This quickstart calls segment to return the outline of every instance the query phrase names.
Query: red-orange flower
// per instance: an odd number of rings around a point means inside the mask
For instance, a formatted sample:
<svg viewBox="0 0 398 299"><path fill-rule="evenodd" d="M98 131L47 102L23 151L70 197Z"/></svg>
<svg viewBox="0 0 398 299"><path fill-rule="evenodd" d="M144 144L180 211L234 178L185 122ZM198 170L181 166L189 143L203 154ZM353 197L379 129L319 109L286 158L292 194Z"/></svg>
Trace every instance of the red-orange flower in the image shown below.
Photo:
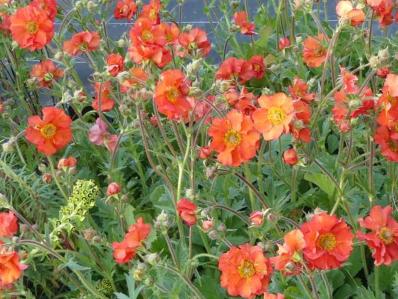
<svg viewBox="0 0 398 299"><path fill-rule="evenodd" d="M95 98L92 103L92 107L97 111L101 110L105 112L113 109L115 103L113 99L111 97L112 85L110 81L107 81L103 83L96 82L95 85Z"/></svg>
<svg viewBox="0 0 398 299"><path fill-rule="evenodd" d="M4 243L0 241L0 290L3 287L13 283L19 279L22 275L22 271L26 269L26 265L20 263L20 259L18 253L15 251L6 250L8 249L3 245Z"/></svg>
<svg viewBox="0 0 398 299"><path fill-rule="evenodd" d="M261 108L260 108L253 112L252 116L255 128L261 133L262 133L265 140L275 140L279 138L283 133L289 133L289 125L294 116L294 109L292 99L283 93L277 93L272 95L265 95L261 96L258 100Z"/></svg>
<svg viewBox="0 0 398 299"><path fill-rule="evenodd" d="M37 115L28 117L28 127L25 132L25 136L28 141L35 145L38 151L43 153L49 157L66 146L72 139L71 125L72 121L70 117L62 110L55 107L46 107L42 109L43 118Z"/></svg>
<svg viewBox="0 0 398 299"><path fill-rule="evenodd" d="M298 162L298 156L296 150L295 151L294 147L283 152L283 161L288 165L292 166L297 164Z"/></svg>
<svg viewBox="0 0 398 299"><path fill-rule="evenodd" d="M279 39L278 46L279 50L284 50L284 49L289 47L291 45L290 40L290 39L286 37L283 37Z"/></svg>
<svg viewBox="0 0 398 299"><path fill-rule="evenodd" d="M52 39L54 34L54 26L53 22L48 15L47 12L32 5L28 5L28 6L20 8L10 17L10 29L13 39L17 42L20 47L33 51L44 48Z"/></svg>
<svg viewBox="0 0 398 299"><path fill-rule="evenodd" d="M124 60L122 56L120 54L116 53L112 53L108 55L106 59L107 66L107 70L111 76L115 77L121 72L124 70Z"/></svg>
<svg viewBox="0 0 398 299"><path fill-rule="evenodd" d="M18 229L18 220L14 213L10 211L8 212L4 212L0 213L0 237L11 237L17 233Z"/></svg>
<svg viewBox="0 0 398 299"><path fill-rule="evenodd" d="M134 15L137 9L137 6L134 0L119 0L116 4L116 6L114 10L114 15L115 19L126 19L130 20Z"/></svg>
<svg viewBox="0 0 398 299"><path fill-rule="evenodd" d="M178 39L180 46L185 50L182 52L182 56L185 56L186 53L193 55L198 54L202 56L207 56L211 50L211 44L208 39L205 31L199 28L194 28L189 31L181 33Z"/></svg>
<svg viewBox="0 0 398 299"><path fill-rule="evenodd" d="M253 56L248 60L243 63L241 71L239 75L241 82L245 82L255 78L258 79L262 79L264 75L265 71L265 66L264 57L260 55L257 55Z"/></svg>
<svg viewBox="0 0 398 299"><path fill-rule="evenodd" d="M329 215L323 212L319 214L314 215L311 220L305 223L301 226L301 230L304 236L306 246L303 251L305 260L306 260L311 268L324 270L331 269L335 269L341 266L341 264L347 261L353 248L353 234L344 220L338 218L334 215Z"/></svg>
<svg viewBox="0 0 398 299"><path fill-rule="evenodd" d="M239 111L246 115L251 115L256 108L254 104L257 98L256 97L253 93L248 92L247 88L243 87L240 92L240 93L234 88L232 88L226 92L224 94L225 99L227 100L229 104Z"/></svg>
<svg viewBox="0 0 398 299"><path fill-rule="evenodd" d="M148 75L145 71L145 70L139 67L134 67L129 70L129 75L121 84L121 92L125 93L126 92L130 89L134 88L138 88L144 86L148 78Z"/></svg>
<svg viewBox="0 0 398 299"><path fill-rule="evenodd" d="M238 166L254 157L258 148L258 144L260 136L258 132L254 129L253 124L249 116L244 115L240 112L236 110L232 110L227 114L225 118L214 118L208 133L210 137L212 137L210 148L218 153L218 161L224 165L231 166Z"/></svg>
<svg viewBox="0 0 398 299"><path fill-rule="evenodd" d="M55 20L57 13L57 4L56 0L33 0L31 3L31 5L36 7L46 12L51 20Z"/></svg>
<svg viewBox="0 0 398 299"><path fill-rule="evenodd" d="M290 86L288 88L290 94L294 100L300 100L304 101L308 103L314 100L315 98L315 94L313 93L309 93L308 90L309 88L307 83L301 79L296 77L293 81L293 84Z"/></svg>
<svg viewBox="0 0 398 299"><path fill-rule="evenodd" d="M97 49L100 45L101 40L100 36L97 32L93 32L83 31L85 32L80 32L73 35L72 38L64 42L63 48L66 53L72 56L80 55L82 53L88 51L93 51Z"/></svg>
<svg viewBox="0 0 398 299"><path fill-rule="evenodd" d="M285 296L283 294L279 293L276 294L264 293L264 298L262 299L285 299Z"/></svg>
<svg viewBox="0 0 398 299"><path fill-rule="evenodd" d="M221 80L234 80L241 79L242 83L246 80L242 80L241 75L242 68L244 63L245 63L245 60L236 58L234 57L230 57L223 61L219 67L218 71L216 73L216 79Z"/></svg>
<svg viewBox="0 0 398 299"><path fill-rule="evenodd" d="M52 86L53 80L56 80L60 78L64 75L64 71L61 69L56 67L54 63L50 60L46 60L34 65L30 73L30 76L38 81L40 87L49 88L53 87Z"/></svg>
<svg viewBox="0 0 398 299"><path fill-rule="evenodd" d="M327 49L325 45L324 44L326 40L326 39L325 35L321 34L317 35L319 36L313 37L309 37L304 40L303 45L304 49L303 50L303 59L307 66L311 68L315 68L321 66L325 61L327 57Z"/></svg>
<svg viewBox="0 0 398 299"><path fill-rule="evenodd" d="M284 236L284 244L279 246L278 252L278 256L271 258L271 260L276 270L281 271L285 275L296 275L300 273L302 268L302 254L305 247L305 242L303 233L298 229L291 231Z"/></svg>
<svg viewBox="0 0 398 299"><path fill-rule="evenodd" d="M254 30L255 28L255 24L250 22L249 22L247 13L244 11L239 11L234 14L234 21L236 25L240 28L242 34L247 35L251 35L255 34Z"/></svg>
<svg viewBox="0 0 398 299"><path fill-rule="evenodd" d="M135 255L138 248L142 246L142 242L147 238L151 230L151 226L145 223L142 217L137 219L135 224L131 225L129 229L122 242L115 242L112 244L113 250L113 256L116 262L120 264L126 263L130 261Z"/></svg>
<svg viewBox="0 0 398 299"><path fill-rule="evenodd" d="M147 18L154 24L159 24L160 22L160 16L161 4L160 0L151 0L150 3L143 6L141 13L139 16L141 18Z"/></svg>
<svg viewBox="0 0 398 299"><path fill-rule="evenodd" d="M372 8L375 13L376 16L378 16L380 24L383 27L390 25L393 21L392 10L393 12L394 4L392 0L367 0L367 4Z"/></svg>
<svg viewBox="0 0 398 299"><path fill-rule="evenodd" d="M382 155L387 159L394 162L398 162L398 133L396 129L390 129L389 127L385 126L379 126L376 131L374 138L375 139L375 143L379 145L381 152Z"/></svg>
<svg viewBox="0 0 398 299"><path fill-rule="evenodd" d="M229 251L220 256L218 267L221 272L221 286L226 289L230 296L238 296L250 299L262 294L267 290L272 272L271 262L264 255L261 248L258 246L253 246L249 244L244 244L237 247L231 247Z"/></svg>
<svg viewBox="0 0 398 299"><path fill-rule="evenodd" d="M251 225L256 226L261 226L263 224L264 218L264 213L261 211L254 211L250 214L249 218Z"/></svg>
<svg viewBox="0 0 398 299"><path fill-rule="evenodd" d="M158 108L159 112L163 113L170 119L175 120L182 119L186 119L189 112L192 108L192 104L189 102L188 97L190 83L185 76L181 71L176 69L171 69L173 70L168 70L162 73L158 82L156 86L155 93L155 102Z"/></svg>
<svg viewBox="0 0 398 299"><path fill-rule="evenodd" d="M185 198L181 198L177 203L177 211L179 216L187 225L191 226L195 224L197 220L196 216L197 206L191 201Z"/></svg>
<svg viewBox="0 0 398 299"><path fill-rule="evenodd" d="M359 219L359 223L361 227L371 231L368 233L358 232L357 235L360 240L366 241L367 245L371 248L373 257L377 266L384 264L385 265L389 265L393 262L398 260L398 223L392 216L392 207L390 206L382 207L378 205L371 209L369 216Z"/></svg>
<svg viewBox="0 0 398 299"><path fill-rule="evenodd" d="M352 1L341 1L337 4L336 9L337 15L343 19L348 20L351 24L353 26L358 26L362 24L364 22L365 18L365 14L362 9L354 8L352 3L350 2Z"/></svg>

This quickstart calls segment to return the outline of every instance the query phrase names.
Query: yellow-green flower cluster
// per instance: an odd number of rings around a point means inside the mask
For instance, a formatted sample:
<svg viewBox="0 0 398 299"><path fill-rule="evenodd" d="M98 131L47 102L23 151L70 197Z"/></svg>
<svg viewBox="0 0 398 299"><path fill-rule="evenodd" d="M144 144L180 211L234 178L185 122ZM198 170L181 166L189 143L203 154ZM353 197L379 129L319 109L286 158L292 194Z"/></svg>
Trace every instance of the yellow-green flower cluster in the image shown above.
<svg viewBox="0 0 398 299"><path fill-rule="evenodd" d="M72 222L76 224L84 221L86 215L91 208L95 205L95 201L99 193L99 189L93 180L78 180L73 187L72 193L68 200L67 204L61 208L59 220L62 222L60 223Z"/></svg>
<svg viewBox="0 0 398 299"><path fill-rule="evenodd" d="M111 296L112 295L114 290L113 289L111 282L109 279L102 279L97 286L98 291L107 296Z"/></svg>

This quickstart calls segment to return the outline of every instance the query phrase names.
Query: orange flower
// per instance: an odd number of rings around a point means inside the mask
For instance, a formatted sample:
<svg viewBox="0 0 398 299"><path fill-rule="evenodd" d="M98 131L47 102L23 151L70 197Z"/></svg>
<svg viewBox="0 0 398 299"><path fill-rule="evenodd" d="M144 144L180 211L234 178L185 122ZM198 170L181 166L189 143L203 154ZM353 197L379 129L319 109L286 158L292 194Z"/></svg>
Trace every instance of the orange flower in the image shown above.
<svg viewBox="0 0 398 299"><path fill-rule="evenodd" d="M291 96L294 100L300 100L304 101L308 103L314 100L315 98L315 94L313 93L309 93L308 90L309 88L307 83L301 79L296 77L295 79L294 77L293 83L292 85L288 87L289 92Z"/></svg>
<svg viewBox="0 0 398 299"><path fill-rule="evenodd" d="M121 92L126 93L129 89L143 87L148 79L148 75L142 68L136 67L134 67L129 70L129 77L122 82L121 85Z"/></svg>
<svg viewBox="0 0 398 299"><path fill-rule="evenodd" d="M139 17L142 18L148 18L154 24L159 24L160 22L160 15L161 5L160 0L151 0L150 3L143 6L141 13Z"/></svg>
<svg viewBox="0 0 398 299"><path fill-rule="evenodd" d="M229 104L239 111L246 115L251 115L256 108L253 102L257 99L253 93L248 92L247 88L243 87L240 92L240 93L234 88L232 88L225 93L224 94L225 99L227 100Z"/></svg>
<svg viewBox="0 0 398 299"><path fill-rule="evenodd" d="M396 74L388 74L385 81L384 85L387 89L388 94L392 97L398 97L398 75Z"/></svg>
<svg viewBox="0 0 398 299"><path fill-rule="evenodd" d="M305 223L301 226L301 230L304 236L306 246L304 249L304 257L311 268L320 269L322 270L335 269L341 266L341 264L347 261L353 248L353 235L351 230L343 219L339 219L334 215L329 215L324 212L319 214L314 215L311 220Z"/></svg>
<svg viewBox="0 0 398 299"><path fill-rule="evenodd" d="M381 27L384 27L389 25L393 22L393 18L392 13L394 6L394 4L392 0L367 0L367 4L372 8L375 13L376 16L378 16Z"/></svg>
<svg viewBox="0 0 398 299"><path fill-rule="evenodd" d="M14 236L17 232L18 230L18 220L14 213L10 211L8 212L4 212L0 213L0 237L10 237Z"/></svg>
<svg viewBox="0 0 398 299"><path fill-rule="evenodd" d="M158 108L159 112L164 113L170 120L186 119L188 115L192 108L192 104L188 100L188 95L189 91L190 83L185 76L181 71L176 69L171 69L173 70L168 70L162 73L158 82L155 89L155 102Z"/></svg>
<svg viewBox="0 0 398 299"><path fill-rule="evenodd" d="M372 208L369 215L364 219L360 217L359 222L360 226L371 231L366 234L362 232L357 232L358 239L361 240L366 241L367 245L371 248L373 257L377 266L384 264L385 265L389 265L393 262L398 260L398 222L391 216L392 210L391 206L382 207L378 205Z"/></svg>
<svg viewBox="0 0 398 299"><path fill-rule="evenodd" d="M281 271L285 275L297 275L301 272L302 266L302 253L305 246L305 242L303 233L297 229L292 231L291 231L284 236L284 244L279 246L278 252L278 256L271 258L271 260L276 270Z"/></svg>
<svg viewBox="0 0 398 299"><path fill-rule="evenodd" d="M221 272L221 286L227 289L228 294L231 296L238 296L250 299L262 294L267 290L272 272L272 268L269 260L264 255L261 248L258 246L253 246L249 244L244 244L237 247L231 247L229 251L220 256L218 267Z"/></svg>
<svg viewBox="0 0 398 299"><path fill-rule="evenodd" d="M247 35L251 35L255 34L254 30L255 28L255 24L250 22L249 22L247 13L244 11L239 11L234 14L234 21L236 25L240 28L242 34Z"/></svg>
<svg viewBox="0 0 398 299"><path fill-rule="evenodd" d="M54 63L50 60L46 60L34 65L30 73L30 76L38 81L40 87L49 88L53 87L52 86L53 80L56 80L60 78L64 75L64 71L61 69L56 67Z"/></svg>
<svg viewBox="0 0 398 299"><path fill-rule="evenodd" d="M37 115L28 117L28 127L25 132L26 139L30 142L35 145L38 151L43 153L49 157L66 146L72 139L71 125L72 121L70 117L62 110L55 107L46 107L42 109L43 117L42 119Z"/></svg>
<svg viewBox="0 0 398 299"><path fill-rule="evenodd" d="M96 82L95 85L95 98L93 102L92 103L92 107L97 111L101 110L105 112L113 109L115 103L113 99L111 97L112 86L110 81L107 81L103 83Z"/></svg>
<svg viewBox="0 0 398 299"><path fill-rule="evenodd" d="M14 251L9 251L5 248L4 243L0 241L0 290L3 287L13 283L19 279L22 275L22 271L26 269L26 265L20 263L20 259L18 253Z"/></svg>
<svg viewBox="0 0 398 299"><path fill-rule="evenodd" d="M386 126L379 126L376 131L374 138L375 139L375 143L379 145L381 152L382 155L387 159L394 162L398 162L398 134L397 130L393 130Z"/></svg>
<svg viewBox="0 0 398 299"><path fill-rule="evenodd" d="M56 17L57 13L57 4L56 0L33 0L31 3L31 5L36 7L46 12L51 20L54 21Z"/></svg>
<svg viewBox="0 0 398 299"><path fill-rule="evenodd" d="M69 168L73 168L76 167L77 161L73 156L72 156L65 158L61 158L58 163L57 166L58 169L61 170Z"/></svg>
<svg viewBox="0 0 398 299"><path fill-rule="evenodd" d="M115 77L121 72L124 70L124 62L123 58L120 54L116 53L112 53L108 55L106 60L107 66L107 70L110 74L111 76Z"/></svg>
<svg viewBox="0 0 398 299"><path fill-rule="evenodd" d="M337 15L343 19L348 20L351 24L353 26L358 26L362 24L364 22L365 18L365 13L360 9L354 8L352 3L350 2L352 1L341 1L337 4L336 9Z"/></svg>
<svg viewBox="0 0 398 299"><path fill-rule="evenodd" d="M241 71L239 75L241 82L245 82L255 78L258 79L262 79L264 75L265 71L265 66L264 57L260 55L257 55L253 56L248 60L243 63Z"/></svg>
<svg viewBox="0 0 398 299"><path fill-rule="evenodd" d="M289 125L294 116L294 110L293 103L290 97L283 93L277 93L272 95L267 95L261 96L258 100L261 108L260 108L253 112L252 116L255 128L261 133L262 133L265 140L275 140L279 138L284 132L287 133L289 132Z"/></svg>
<svg viewBox="0 0 398 299"><path fill-rule="evenodd" d="M22 48L32 51L44 48L52 39L54 34L54 25L47 12L38 8L33 5L28 5L28 6L20 8L10 17L10 30L13 38L18 44Z"/></svg>
<svg viewBox="0 0 398 299"><path fill-rule="evenodd" d="M218 161L224 165L231 166L238 166L254 157L258 148L260 135L254 128L250 117L244 115L240 112L236 110L232 110L227 114L225 118L214 118L212 124L207 134L212 137L212 141L210 145L210 148L218 153Z"/></svg>
<svg viewBox="0 0 398 299"><path fill-rule="evenodd" d="M99 34L97 32L93 32L83 31L85 32L80 32L73 35L72 38L64 42L63 48L66 53L72 56L80 55L82 53L88 51L92 51L97 50L99 46L101 41Z"/></svg>
<svg viewBox="0 0 398 299"><path fill-rule="evenodd" d="M133 16L137 10L137 6L134 0L119 0L116 4L116 6L114 10L114 15L115 19L126 19L130 20Z"/></svg>
<svg viewBox="0 0 398 299"><path fill-rule="evenodd" d="M197 220L196 216L197 206L191 201L185 198L181 198L177 203L177 211L179 216L187 225L191 226L195 224Z"/></svg>
<svg viewBox="0 0 398 299"><path fill-rule="evenodd" d="M276 294L264 293L264 298L262 299L285 299L285 296L284 295L280 293Z"/></svg>
<svg viewBox="0 0 398 299"><path fill-rule="evenodd" d="M112 244L113 250L113 255L116 262L120 264L126 263L130 261L135 255L138 248L142 246L142 242L147 238L151 230L151 226L145 223L142 217L137 219L135 224L131 225L129 229L122 242L115 242Z"/></svg>
<svg viewBox="0 0 398 299"><path fill-rule="evenodd" d="M211 45L207 37L206 32L198 28L194 28L189 31L181 33L178 39L179 43L184 50L182 53L182 56L185 56L187 53L194 56L196 54L203 56L207 56L211 50Z"/></svg>
<svg viewBox="0 0 398 299"><path fill-rule="evenodd" d="M304 48L303 53L303 59L307 66L311 68L316 68L322 65L325 61L327 57L327 49L323 43L327 40L326 39L325 35L321 34L320 34L316 37L309 37L304 40L303 44Z"/></svg>

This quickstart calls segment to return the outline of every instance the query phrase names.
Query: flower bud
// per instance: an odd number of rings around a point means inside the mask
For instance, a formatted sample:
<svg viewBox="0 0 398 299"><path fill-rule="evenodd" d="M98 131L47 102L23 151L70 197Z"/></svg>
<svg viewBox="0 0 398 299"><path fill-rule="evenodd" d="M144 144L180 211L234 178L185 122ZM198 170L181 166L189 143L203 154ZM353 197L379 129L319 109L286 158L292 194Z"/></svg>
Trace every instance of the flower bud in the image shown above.
<svg viewBox="0 0 398 299"><path fill-rule="evenodd" d="M160 261L159 255L156 253L149 253L151 254L147 254L145 257L146 262L151 265L154 266Z"/></svg>
<svg viewBox="0 0 398 299"><path fill-rule="evenodd" d="M49 173L44 173L42 176L42 178L43 182L47 184L51 183L52 179L52 175Z"/></svg>
<svg viewBox="0 0 398 299"><path fill-rule="evenodd" d="M202 228L204 232L208 232L212 229L214 225L213 220L210 219L208 220L203 221L202 226Z"/></svg>
<svg viewBox="0 0 398 299"><path fill-rule="evenodd" d="M163 230L164 228L166 231L169 226L169 219L168 214L166 214L162 209L162 211L157 217L155 221L155 227L158 229Z"/></svg>
<svg viewBox="0 0 398 299"><path fill-rule="evenodd" d="M264 216L263 212L261 211L255 211L251 213L249 218L250 218L251 225L254 226L258 227L262 225L263 224Z"/></svg>
<svg viewBox="0 0 398 299"><path fill-rule="evenodd" d="M107 196L113 196L119 194L121 190L121 188L119 184L115 182L113 182L109 184L107 188Z"/></svg>
<svg viewBox="0 0 398 299"><path fill-rule="evenodd" d="M146 266L144 263L138 263L137 267L133 270L133 276L136 281L142 281L144 277L146 270L147 267Z"/></svg>
<svg viewBox="0 0 398 299"><path fill-rule="evenodd" d="M117 46L121 48L126 47L127 45L127 41L124 39L122 38L117 41Z"/></svg>
<svg viewBox="0 0 398 299"><path fill-rule="evenodd" d="M293 148L286 150L283 154L283 160L285 164L292 166L296 165L298 162L298 156L296 150Z"/></svg>

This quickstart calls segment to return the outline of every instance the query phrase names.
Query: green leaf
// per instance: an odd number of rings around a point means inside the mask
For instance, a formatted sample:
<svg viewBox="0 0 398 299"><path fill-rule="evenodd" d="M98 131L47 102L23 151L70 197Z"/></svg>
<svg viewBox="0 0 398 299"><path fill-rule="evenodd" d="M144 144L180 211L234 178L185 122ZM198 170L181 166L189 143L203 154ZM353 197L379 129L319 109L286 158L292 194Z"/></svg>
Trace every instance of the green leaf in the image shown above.
<svg viewBox="0 0 398 299"><path fill-rule="evenodd" d="M323 191L327 194L329 198L333 198L334 195L336 190L334 183L329 177L321 173L306 173L304 177L304 179L316 185Z"/></svg>

